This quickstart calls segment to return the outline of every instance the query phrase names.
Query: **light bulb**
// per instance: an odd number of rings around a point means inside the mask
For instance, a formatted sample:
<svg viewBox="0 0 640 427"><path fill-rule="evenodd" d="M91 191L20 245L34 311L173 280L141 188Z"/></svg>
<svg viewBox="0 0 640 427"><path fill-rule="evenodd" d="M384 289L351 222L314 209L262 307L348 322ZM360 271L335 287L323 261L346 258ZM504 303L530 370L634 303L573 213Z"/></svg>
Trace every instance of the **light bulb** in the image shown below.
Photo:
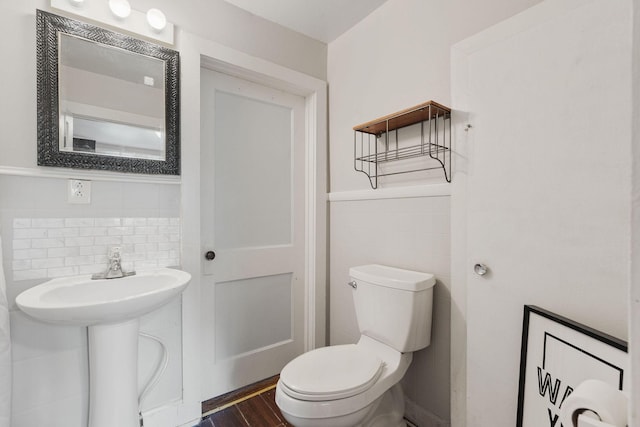
<svg viewBox="0 0 640 427"><path fill-rule="evenodd" d="M109 7L112 12L116 17L121 18L125 18L129 16L131 12L131 8L129 2L126 0L109 0Z"/></svg>
<svg viewBox="0 0 640 427"><path fill-rule="evenodd" d="M158 9L153 8L148 10L147 15L147 20L149 24L154 30L159 31L163 30L165 27L167 22L164 13Z"/></svg>

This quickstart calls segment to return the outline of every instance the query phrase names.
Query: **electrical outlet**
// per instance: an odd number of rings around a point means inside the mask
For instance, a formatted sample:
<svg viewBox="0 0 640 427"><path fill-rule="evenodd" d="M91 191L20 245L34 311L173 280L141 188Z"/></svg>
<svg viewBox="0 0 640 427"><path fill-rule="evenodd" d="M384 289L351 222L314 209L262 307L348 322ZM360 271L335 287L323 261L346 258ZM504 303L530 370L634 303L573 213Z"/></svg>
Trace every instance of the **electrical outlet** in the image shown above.
<svg viewBox="0 0 640 427"><path fill-rule="evenodd" d="M81 180L70 179L68 182L68 202L72 204L89 204L91 200L91 181L85 180Z"/></svg>

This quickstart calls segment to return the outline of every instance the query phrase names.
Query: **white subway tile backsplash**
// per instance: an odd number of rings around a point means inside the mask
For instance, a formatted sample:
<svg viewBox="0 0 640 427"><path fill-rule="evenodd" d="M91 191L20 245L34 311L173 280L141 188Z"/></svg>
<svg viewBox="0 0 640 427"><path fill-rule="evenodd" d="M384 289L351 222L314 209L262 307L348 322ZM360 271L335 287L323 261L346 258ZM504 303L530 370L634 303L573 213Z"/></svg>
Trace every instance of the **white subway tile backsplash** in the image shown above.
<svg viewBox="0 0 640 427"><path fill-rule="evenodd" d="M88 274L105 270L109 248L116 245L121 246L123 262L123 267L137 270L162 266L179 266L180 238L180 219L171 217L135 218L131 217L125 218L109 217L107 218L14 218L13 223L13 254L12 267L14 280L27 280L58 277L79 274Z"/></svg>
<svg viewBox="0 0 640 427"><path fill-rule="evenodd" d="M30 228L31 226L31 219L17 218L16 217L13 221L13 227L14 229L23 228Z"/></svg>
<svg viewBox="0 0 640 427"><path fill-rule="evenodd" d="M148 235L147 237L147 241L151 243L160 243L158 244L170 242L169 241L169 235L165 233L166 234L162 234Z"/></svg>
<svg viewBox="0 0 640 427"><path fill-rule="evenodd" d="M157 260L162 259L168 259L169 257L169 251L158 251L154 252L148 252L147 255L148 259L153 259Z"/></svg>
<svg viewBox="0 0 640 427"><path fill-rule="evenodd" d="M122 223L123 226L146 226L147 224L147 218L123 218Z"/></svg>
<svg viewBox="0 0 640 427"><path fill-rule="evenodd" d="M77 228L51 228L53 229L49 229L47 234L49 238L70 237L74 237L79 235L79 229Z"/></svg>
<svg viewBox="0 0 640 427"><path fill-rule="evenodd" d="M31 248L31 243L30 239L16 239L14 240L13 241L13 249L27 249Z"/></svg>
<svg viewBox="0 0 640 427"><path fill-rule="evenodd" d="M64 218L36 218L31 220L31 228L59 228L64 227Z"/></svg>
<svg viewBox="0 0 640 427"><path fill-rule="evenodd" d="M154 235L158 233L159 231L157 226L146 226L142 227L135 227L135 234L138 235Z"/></svg>
<svg viewBox="0 0 640 427"><path fill-rule="evenodd" d="M92 237L68 237L70 238L65 238L65 245L66 247L83 246L90 246L94 244L94 238Z"/></svg>
<svg viewBox="0 0 640 427"><path fill-rule="evenodd" d="M13 250L13 257L15 260L19 260L39 258L47 258L47 249L26 249L24 250Z"/></svg>
<svg viewBox="0 0 640 427"><path fill-rule="evenodd" d="M143 261L138 261L134 262L134 269L136 270L140 270L159 267L158 260L147 260Z"/></svg>
<svg viewBox="0 0 640 427"><path fill-rule="evenodd" d="M178 226L160 226L159 229L160 233L165 234L179 233L180 231L180 227Z"/></svg>
<svg viewBox="0 0 640 427"><path fill-rule="evenodd" d="M12 263L12 269L15 271L24 270L28 270L32 268L31 265L31 260L13 260Z"/></svg>
<svg viewBox="0 0 640 427"><path fill-rule="evenodd" d="M179 258L170 258L166 260L159 260L159 266L162 267L173 267L178 266L180 265L180 261Z"/></svg>
<svg viewBox="0 0 640 427"><path fill-rule="evenodd" d="M19 229L14 229L14 238L17 239L47 238L48 229L44 228L21 228Z"/></svg>
<svg viewBox="0 0 640 427"><path fill-rule="evenodd" d="M99 236L95 237L95 244L98 245L121 245L122 243L122 237L120 236Z"/></svg>
<svg viewBox="0 0 640 427"><path fill-rule="evenodd" d="M104 226L110 227L111 226L121 226L121 218L95 218L95 226L99 227Z"/></svg>
<svg viewBox="0 0 640 427"><path fill-rule="evenodd" d="M94 219L92 218L66 218L65 221L65 227L90 227L94 226Z"/></svg>
<svg viewBox="0 0 640 427"><path fill-rule="evenodd" d="M106 236L108 228L106 227L85 227L81 228L78 228L79 236Z"/></svg>
<svg viewBox="0 0 640 427"><path fill-rule="evenodd" d="M47 269L47 273L48 277L53 278L60 277L73 276L78 274L78 267L61 267L57 268L51 268Z"/></svg>
<svg viewBox="0 0 640 427"><path fill-rule="evenodd" d="M95 256L91 255L87 255L89 256L84 256L68 257L64 259L64 265L69 266L82 266L91 265L95 264Z"/></svg>
<svg viewBox="0 0 640 427"><path fill-rule="evenodd" d="M109 227L108 229L108 233L106 233L110 236L124 236L133 235L134 229L134 227Z"/></svg>
<svg viewBox="0 0 640 427"><path fill-rule="evenodd" d="M23 280L27 280L42 279L47 278L47 269L30 269L28 270L13 270L13 277L15 281Z"/></svg>
<svg viewBox="0 0 640 427"><path fill-rule="evenodd" d="M149 218L147 222L147 225L152 226L169 225L169 218Z"/></svg>
<svg viewBox="0 0 640 427"><path fill-rule="evenodd" d="M31 245L33 249L40 248L56 248L65 247L65 241L62 239L56 239L49 238L45 239L31 239Z"/></svg>
<svg viewBox="0 0 640 427"><path fill-rule="evenodd" d="M104 255L108 253L109 247L110 246L104 245L93 245L95 246L90 246L78 247L79 251L77 254L73 255L68 255L70 256L81 255L85 256L88 255Z"/></svg>
<svg viewBox="0 0 640 427"><path fill-rule="evenodd" d="M137 253L143 253L154 252L158 250L158 245L155 243L145 243L141 244L135 244L134 247L134 251Z"/></svg>
<svg viewBox="0 0 640 427"><path fill-rule="evenodd" d="M164 242L158 244L158 250L164 251L169 250L179 250L179 244L175 243Z"/></svg>
<svg viewBox="0 0 640 427"><path fill-rule="evenodd" d="M47 250L47 258L64 257L77 256L84 247L64 247L62 248L51 248Z"/></svg>
<svg viewBox="0 0 640 427"><path fill-rule="evenodd" d="M32 268L37 269L43 269L61 267L65 266L64 258L44 258L42 259L33 259L31 262Z"/></svg>
<svg viewBox="0 0 640 427"><path fill-rule="evenodd" d="M123 244L137 244L144 243L148 241L147 238L153 236L137 235L133 235L131 236L123 236Z"/></svg>

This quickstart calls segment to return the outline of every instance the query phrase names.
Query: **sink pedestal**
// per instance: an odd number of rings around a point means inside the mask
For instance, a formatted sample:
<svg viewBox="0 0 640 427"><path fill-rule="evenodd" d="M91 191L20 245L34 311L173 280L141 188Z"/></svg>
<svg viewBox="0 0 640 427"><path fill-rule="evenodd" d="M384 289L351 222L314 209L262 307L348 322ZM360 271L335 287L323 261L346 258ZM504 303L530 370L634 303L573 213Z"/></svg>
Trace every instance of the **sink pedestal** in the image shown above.
<svg viewBox="0 0 640 427"><path fill-rule="evenodd" d="M139 322L138 318L121 323L92 325L88 327L89 369L89 427L139 427L138 400L138 344Z"/></svg>
<svg viewBox="0 0 640 427"><path fill-rule="evenodd" d="M138 353L139 317L159 308L181 293L189 283L191 275L183 271L167 268L138 271L138 274L111 280L93 280L91 275L56 278L26 290L17 296L15 301L20 309L34 318L55 324L79 326L88 326L89 372L89 427L139 427L138 400Z"/></svg>

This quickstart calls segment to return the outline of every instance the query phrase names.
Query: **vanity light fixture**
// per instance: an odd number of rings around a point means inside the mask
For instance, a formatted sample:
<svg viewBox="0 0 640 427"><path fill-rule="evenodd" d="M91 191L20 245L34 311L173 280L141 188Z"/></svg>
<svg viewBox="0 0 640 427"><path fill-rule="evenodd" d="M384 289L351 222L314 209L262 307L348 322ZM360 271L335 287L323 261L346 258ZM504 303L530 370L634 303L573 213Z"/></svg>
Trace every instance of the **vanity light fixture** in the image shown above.
<svg viewBox="0 0 640 427"><path fill-rule="evenodd" d="M152 8L147 12L137 10L132 7L129 0L48 0L54 10L60 10L72 15L76 15L82 19L89 19L126 32L137 34L170 45L174 45L174 24L168 21L164 13L156 8Z"/></svg>
<svg viewBox="0 0 640 427"><path fill-rule="evenodd" d="M131 13L131 6L127 0L109 0L108 4L111 11L116 17L123 19L128 17Z"/></svg>
<svg viewBox="0 0 640 427"><path fill-rule="evenodd" d="M156 31L162 31L166 26L167 22L166 17L162 11L153 7L152 9L149 9L146 15L147 21L152 28Z"/></svg>

